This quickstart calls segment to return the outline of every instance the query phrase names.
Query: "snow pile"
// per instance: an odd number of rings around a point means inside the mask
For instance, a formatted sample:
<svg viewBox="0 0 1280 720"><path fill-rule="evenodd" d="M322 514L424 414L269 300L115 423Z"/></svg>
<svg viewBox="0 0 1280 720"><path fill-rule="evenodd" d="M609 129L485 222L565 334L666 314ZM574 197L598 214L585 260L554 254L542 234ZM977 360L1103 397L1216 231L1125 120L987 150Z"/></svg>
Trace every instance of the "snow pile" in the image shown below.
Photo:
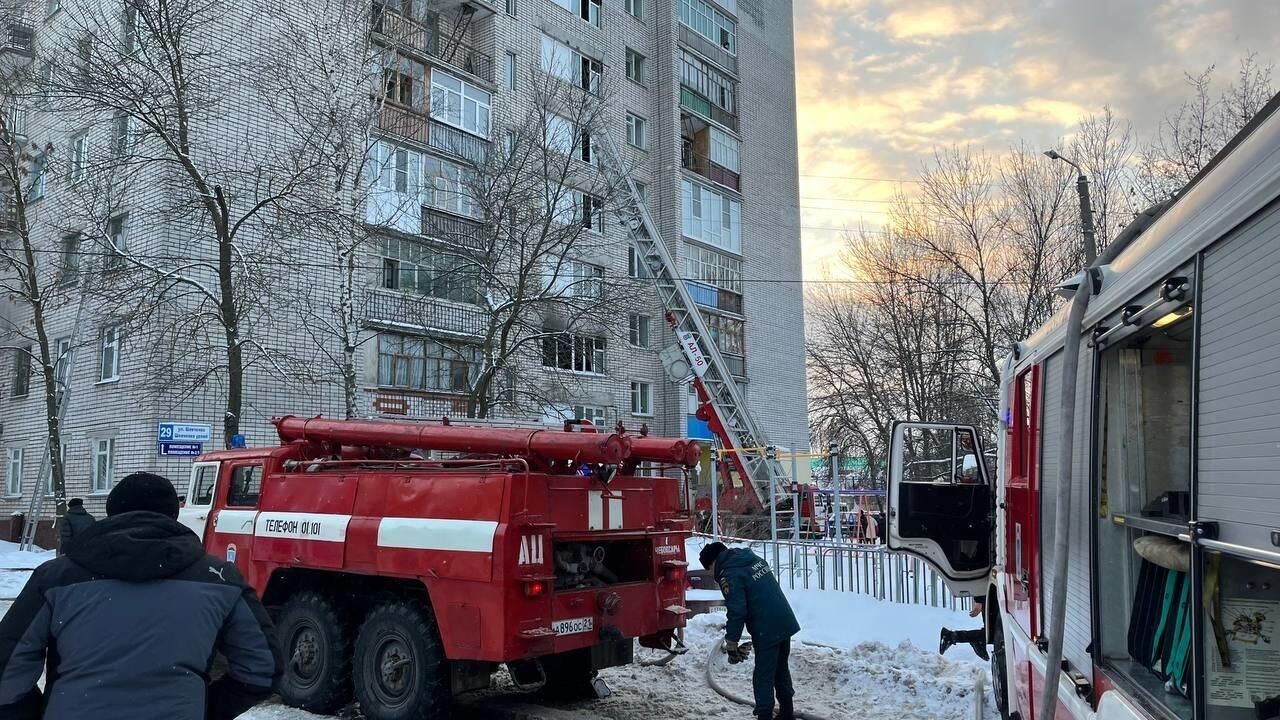
<svg viewBox="0 0 1280 720"><path fill-rule="evenodd" d="M19 545L10 542L0 541L0 600L10 600L15 599L30 577L31 570L43 563L56 557L56 552L37 549L33 552L19 550Z"/></svg>

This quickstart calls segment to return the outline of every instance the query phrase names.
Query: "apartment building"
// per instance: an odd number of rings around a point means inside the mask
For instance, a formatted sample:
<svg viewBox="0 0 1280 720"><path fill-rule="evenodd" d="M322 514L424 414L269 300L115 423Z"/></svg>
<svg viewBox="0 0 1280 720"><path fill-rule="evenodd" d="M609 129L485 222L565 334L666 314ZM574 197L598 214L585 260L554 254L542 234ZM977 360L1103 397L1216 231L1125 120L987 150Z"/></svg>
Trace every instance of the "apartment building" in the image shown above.
<svg viewBox="0 0 1280 720"><path fill-rule="evenodd" d="M805 448L807 440L796 130L791 2L745 0L372 0L367 29L388 65L377 88L359 88L379 101L364 214L371 237L360 250L356 366L360 415L431 419L468 413L464 389L485 359L464 347L486 328L486 288L451 275L450 258L440 247L484 236L482 205L464 191L467 171L511 142L509 128L527 115L542 77L552 76L600 97L600 131L609 133L642 193L676 262L764 432L780 447ZM222 446L220 381L177 394L153 391L155 347L174 342L143 331L117 332L109 308L66 302L50 318L54 338L75 358L59 368L68 389L64 444L69 496L85 496L92 512L116 478L142 468L184 478L189 457L161 455L163 432L178 432L207 448ZM619 302L611 331L572 328L547 334L532 353L538 370L517 380L549 388L541 419L586 418L601 424L647 425L660 434L710 436L694 416L690 389L667 378L657 352L674 342L655 294L648 293ZM44 449L40 385L23 353L9 351L0 398L5 479L0 518L29 511ZM342 290L323 236L292 243L293 260L308 271L281 277L309 299L307 306L260 310L257 321L282 348L315 344L313 327ZM590 251L564 260L562 280L579 292L606 292L613 279L643 280L647 271L630 250L623 226L593 202L585 186L570 202L591 233ZM268 366L248 368L241 430L249 444L271 442L270 416L343 412L343 389L331 382L284 382ZM121 134L108 117L86 129L43 107L19 108L35 144L66 140L74 157L82 134L87 152ZM136 189L129 212L112 214L105 231L159 247L182 234L147 214L149 188ZM274 132L262 102L230 84L213 128L268 137ZM57 3L41 0L7 30L12 40L0 53L17 60L59 21ZM235 8L218 27L250 35L236 46L250 53L256 26L248 9ZM75 259L64 230L40 230L39 241ZM27 308L9 302L0 315L18 326L29 320ZM39 203L52 207L62 189L55 178ZM593 147L575 147L587 164L603 149L597 137Z"/></svg>

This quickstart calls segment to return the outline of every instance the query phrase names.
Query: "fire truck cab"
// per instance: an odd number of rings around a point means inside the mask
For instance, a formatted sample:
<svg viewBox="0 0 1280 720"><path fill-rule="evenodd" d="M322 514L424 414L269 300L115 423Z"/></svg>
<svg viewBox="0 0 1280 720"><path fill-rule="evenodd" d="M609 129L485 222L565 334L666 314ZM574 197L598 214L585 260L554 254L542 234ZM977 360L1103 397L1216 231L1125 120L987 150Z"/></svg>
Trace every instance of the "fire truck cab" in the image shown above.
<svg viewBox="0 0 1280 720"><path fill-rule="evenodd" d="M1052 682L1058 719L1276 720L1280 715L1280 328L1280 99L1279 95L1174 200L1148 212L1118 236L1102 267L1073 281L1092 285L1076 358L1067 358L1068 310L1063 308L1031 337L1017 344L1002 371L1000 414L992 429L946 424L898 423L891 441L888 545L931 562L956 592L981 599L1002 718L1039 719L1044 685ZM1063 596L1062 667L1049 667L1054 596ZM993 435L999 451L995 468L965 460ZM1056 502L1065 479L1065 507Z"/></svg>
<svg viewBox="0 0 1280 720"><path fill-rule="evenodd" d="M676 648L675 632L685 624L686 541L690 528L684 478L637 475L641 463L680 471L696 463L701 451L695 442L620 434L397 422L283 418L276 420L281 446L208 453L195 461L180 520L203 538L207 551L234 563L273 613L287 665L280 692L288 704L321 713L334 712L356 698L369 719L445 718L452 694L486 687L499 664L506 664L517 687L575 695L605 692L594 671L632 662L634 639L650 647Z"/></svg>

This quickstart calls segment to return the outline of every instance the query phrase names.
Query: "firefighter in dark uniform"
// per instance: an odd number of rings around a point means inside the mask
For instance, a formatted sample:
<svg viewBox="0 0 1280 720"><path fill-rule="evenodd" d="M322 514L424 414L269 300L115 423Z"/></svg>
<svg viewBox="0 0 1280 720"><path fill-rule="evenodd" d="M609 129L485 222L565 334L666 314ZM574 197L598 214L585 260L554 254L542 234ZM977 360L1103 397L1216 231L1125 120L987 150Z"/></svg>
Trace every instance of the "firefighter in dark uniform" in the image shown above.
<svg viewBox="0 0 1280 720"><path fill-rule="evenodd" d="M756 656L753 680L756 716L761 720L774 720L773 712L775 695L780 709L776 720L794 720L793 688L788 664L791 638L801 629L794 614L767 562L747 549L729 549L723 543L715 542L704 547L700 554L701 565L712 573L719 584L725 599L728 612L725 645L731 663L743 662L748 654L739 644L744 627L750 633Z"/></svg>

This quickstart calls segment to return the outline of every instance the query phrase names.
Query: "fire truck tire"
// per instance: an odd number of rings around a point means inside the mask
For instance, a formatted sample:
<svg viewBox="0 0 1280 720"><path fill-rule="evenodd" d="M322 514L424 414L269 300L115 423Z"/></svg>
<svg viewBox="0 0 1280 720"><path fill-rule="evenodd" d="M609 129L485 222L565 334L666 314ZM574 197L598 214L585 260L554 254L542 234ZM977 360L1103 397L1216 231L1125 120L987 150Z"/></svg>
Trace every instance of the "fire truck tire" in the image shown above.
<svg viewBox="0 0 1280 720"><path fill-rule="evenodd" d="M576 700L594 696L592 682L597 674L593 668L590 648L542 657L542 662L546 680L543 692L550 699L561 701Z"/></svg>
<svg viewBox="0 0 1280 720"><path fill-rule="evenodd" d="M393 601L374 607L368 614L356 637L353 675L356 695L362 712L368 720L443 720L448 717L451 694L446 658L435 620L430 611L408 601Z"/></svg>
<svg viewBox="0 0 1280 720"><path fill-rule="evenodd" d="M352 697L351 668L351 637L350 626L331 599L320 593L305 591L294 595L286 601L278 616L277 629L285 659L285 672L279 683L279 692L286 704L317 713L330 713L348 704Z"/></svg>
<svg viewBox="0 0 1280 720"><path fill-rule="evenodd" d="M1008 697L1008 683L1006 652L1003 636L999 635L995 640L991 657L992 690L996 701L996 705L1002 720L1010 720Z"/></svg>

